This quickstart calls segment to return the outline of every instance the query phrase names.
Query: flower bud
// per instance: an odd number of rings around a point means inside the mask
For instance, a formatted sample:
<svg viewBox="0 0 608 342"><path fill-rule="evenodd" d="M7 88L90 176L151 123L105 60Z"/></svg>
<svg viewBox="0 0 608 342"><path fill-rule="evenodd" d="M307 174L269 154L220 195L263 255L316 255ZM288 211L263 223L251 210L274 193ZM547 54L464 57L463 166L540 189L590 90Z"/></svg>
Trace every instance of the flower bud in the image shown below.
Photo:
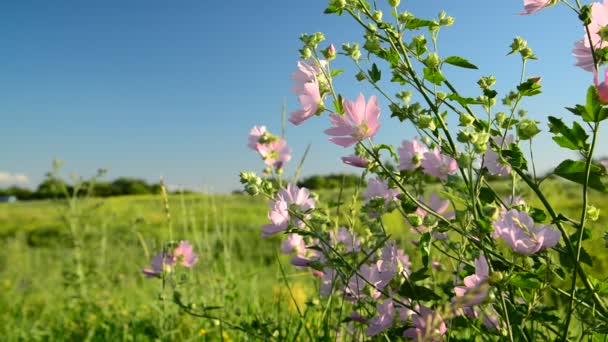
<svg viewBox="0 0 608 342"><path fill-rule="evenodd" d="M435 68L439 65L440 61L440 60L437 54L435 53L429 53L427 57L424 62L425 65L430 68Z"/></svg>
<svg viewBox="0 0 608 342"><path fill-rule="evenodd" d="M435 126L433 119L433 117L429 115L421 115L419 118L418 124L419 128L423 129L427 129L427 128L431 130L435 130L436 127Z"/></svg>
<svg viewBox="0 0 608 342"><path fill-rule="evenodd" d="M389 5L394 8L398 7L400 3L400 0L388 0Z"/></svg>
<svg viewBox="0 0 608 342"><path fill-rule="evenodd" d="M455 21L454 17L450 16L447 16L446 18L440 19L439 24L447 27L452 25Z"/></svg>
<svg viewBox="0 0 608 342"><path fill-rule="evenodd" d="M491 285L499 284L504 278L504 276L502 272L494 272L488 276L488 283Z"/></svg>
<svg viewBox="0 0 608 342"><path fill-rule="evenodd" d="M464 154L460 154L456 159L458 166L462 168L468 168L470 165L471 161L471 157L469 155L462 153Z"/></svg>
<svg viewBox="0 0 608 342"><path fill-rule="evenodd" d="M499 125L501 125L507 118L507 117L506 113L502 112L498 112L495 117L496 120Z"/></svg>
<svg viewBox="0 0 608 342"><path fill-rule="evenodd" d="M510 47L511 47L511 52L508 53L508 55L518 52L527 47L527 41L526 41L520 37L516 37L513 41Z"/></svg>
<svg viewBox="0 0 608 342"><path fill-rule="evenodd" d="M322 53L326 60L330 61L336 58L336 50L333 44L331 44L324 50L322 50Z"/></svg>
<svg viewBox="0 0 608 342"><path fill-rule="evenodd" d="M306 60L312 57L312 52L309 47L304 47L304 48L299 50L301 59Z"/></svg>
<svg viewBox="0 0 608 342"><path fill-rule="evenodd" d="M383 14L382 11L378 10L376 10L373 14L373 18L374 20L380 22L378 21L382 21Z"/></svg>
<svg viewBox="0 0 608 342"><path fill-rule="evenodd" d="M537 59L537 58L534 54L531 48L527 47L520 50L520 55L525 59Z"/></svg>
<svg viewBox="0 0 608 342"><path fill-rule="evenodd" d="M461 114L459 118L459 122L460 126L467 127L471 125L475 120L475 119L472 115L464 113L462 114Z"/></svg>
<svg viewBox="0 0 608 342"><path fill-rule="evenodd" d="M489 76L485 76L480 78L477 83L480 87L482 89L488 89L495 85L496 81L495 77L491 75Z"/></svg>
<svg viewBox="0 0 608 342"><path fill-rule="evenodd" d="M362 81L366 79L366 76L364 72L362 71L361 71L355 75L355 76L358 81Z"/></svg>
<svg viewBox="0 0 608 342"><path fill-rule="evenodd" d="M414 16L412 13L405 11L406 12L399 13L398 16L398 20L401 22L406 22L415 17Z"/></svg>
<svg viewBox="0 0 608 342"><path fill-rule="evenodd" d="M528 140L532 138L540 132L540 130L537 126L537 124L535 121L528 119L523 119L517 126L517 133L518 137L522 140Z"/></svg>
<svg viewBox="0 0 608 342"><path fill-rule="evenodd" d="M587 210L587 215L590 221L597 221L599 218L600 213L600 209L599 209L592 205L588 205Z"/></svg>
<svg viewBox="0 0 608 342"><path fill-rule="evenodd" d="M408 220L413 227L418 227L422 225L423 223L423 219L420 215L416 214L411 214L407 215Z"/></svg>
<svg viewBox="0 0 608 342"><path fill-rule="evenodd" d="M340 9L346 7L346 0L331 0L329 4L334 7Z"/></svg>

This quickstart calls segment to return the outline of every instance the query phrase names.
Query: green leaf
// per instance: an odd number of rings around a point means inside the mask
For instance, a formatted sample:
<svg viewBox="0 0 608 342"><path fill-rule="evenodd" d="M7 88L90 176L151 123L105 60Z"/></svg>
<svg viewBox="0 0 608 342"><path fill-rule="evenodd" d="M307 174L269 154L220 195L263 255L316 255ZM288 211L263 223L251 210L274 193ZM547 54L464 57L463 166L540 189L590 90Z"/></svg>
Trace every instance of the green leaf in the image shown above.
<svg viewBox="0 0 608 342"><path fill-rule="evenodd" d="M430 289L423 286L414 285L407 280L400 288L398 292L401 295L412 300L419 300L423 301L438 300L442 298Z"/></svg>
<svg viewBox="0 0 608 342"><path fill-rule="evenodd" d="M552 116L549 116L549 130L556 135L552 138L559 146L573 150L580 151L588 151L589 147L587 141L589 137L585 130L577 122L573 122L572 128L569 128L562 120Z"/></svg>
<svg viewBox="0 0 608 342"><path fill-rule="evenodd" d="M534 78L530 78L526 81L517 86L517 90L518 90L521 96L533 96L541 93L540 77L535 77Z"/></svg>
<svg viewBox="0 0 608 342"><path fill-rule="evenodd" d="M585 171L586 163L582 161L565 160L555 169L554 173L561 177L579 184L584 184L585 178ZM602 192L608 192L608 190L601 180L602 170L599 166L591 164L590 167L590 172L588 186Z"/></svg>
<svg viewBox="0 0 608 342"><path fill-rule="evenodd" d="M425 79L436 85L441 85L444 80L445 82L445 79L440 70L436 69L431 69L427 67L423 69L424 77Z"/></svg>
<svg viewBox="0 0 608 342"><path fill-rule="evenodd" d="M471 63L467 60L461 57L457 56L451 56L444 59L444 62L452 65L464 68L471 69L478 69L478 67Z"/></svg>
<svg viewBox="0 0 608 342"><path fill-rule="evenodd" d="M598 94L596 86L589 86L587 93L587 99L585 107L585 113L583 113L583 120L590 122L599 122L605 119L608 115L608 109L603 107Z"/></svg>
<svg viewBox="0 0 608 342"><path fill-rule="evenodd" d="M412 19L408 19L405 25L405 28L411 30L415 30L424 27L436 26L439 24L434 21L427 20L415 18L410 18Z"/></svg>
<svg viewBox="0 0 608 342"><path fill-rule="evenodd" d="M410 282L415 282L423 280L429 278L431 275L428 268L422 268L417 271L416 271L409 275L408 280Z"/></svg>
<svg viewBox="0 0 608 342"><path fill-rule="evenodd" d="M541 287L541 282L533 274L525 272L516 272L509 280L508 284L521 288L537 289Z"/></svg>
<svg viewBox="0 0 608 342"><path fill-rule="evenodd" d="M534 222L539 223L545 222L545 221L547 218L547 216L545 212L541 209L540 209L532 207L529 209L529 213L532 218L533 218Z"/></svg>
<svg viewBox="0 0 608 342"><path fill-rule="evenodd" d="M491 203L495 200L495 196L494 192L490 189L486 187L482 187L480 190L479 194L479 198L482 204L487 204Z"/></svg>
<svg viewBox="0 0 608 342"><path fill-rule="evenodd" d="M374 83L378 82L381 78L381 71L380 71L375 63L374 64L373 62L372 67L368 72L368 74L372 82Z"/></svg>
<svg viewBox="0 0 608 342"><path fill-rule="evenodd" d="M339 75L343 73L344 71L344 69L336 69L331 71L331 76L334 77Z"/></svg>
<svg viewBox="0 0 608 342"><path fill-rule="evenodd" d="M473 98L469 97L463 97L457 94L450 94L446 97L449 99L458 102L460 105L465 106L471 104L481 104L481 102Z"/></svg>
<svg viewBox="0 0 608 342"><path fill-rule="evenodd" d="M517 144L511 144L509 150L502 150L503 157L505 157L508 163L514 167L523 170L527 170L527 162L522 152Z"/></svg>

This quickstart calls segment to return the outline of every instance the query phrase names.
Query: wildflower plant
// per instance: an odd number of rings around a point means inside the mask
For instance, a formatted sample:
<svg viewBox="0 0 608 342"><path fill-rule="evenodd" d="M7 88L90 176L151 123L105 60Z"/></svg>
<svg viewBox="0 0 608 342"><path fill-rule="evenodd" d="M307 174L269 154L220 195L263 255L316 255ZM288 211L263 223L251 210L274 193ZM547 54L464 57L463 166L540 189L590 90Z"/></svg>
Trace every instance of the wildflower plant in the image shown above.
<svg viewBox="0 0 608 342"><path fill-rule="evenodd" d="M341 198L335 203L297 185L297 174L291 181L281 176L291 153L285 137L270 134L263 125L254 127L250 133L248 146L259 154L265 165L264 173L243 172L239 177L247 193L268 199L268 223L261 228L261 238L282 238L281 252L290 255L293 266L310 274L316 280L323 309L322 331L314 337L331 340L406 339L417 341L466 340L568 340L586 337L593 338L608 332L608 282L593 277L593 260L582 244L592 236L588 223L601 215L588 200L589 191L606 192L606 163L594 160L600 124L608 117L608 84L599 76L607 60L608 14L606 2L582 5L564 0L525 0L520 15L549 15L549 6L567 6L580 20L584 29L572 52L577 66L589 72L590 87L577 93L584 102L564 108L565 119L547 116L548 131L559 147L579 153L580 159L563 159L551 174L579 185L583 208L576 219L556 211L541 187L532 155L528 159L522 149L531 146L544 125L528 117L522 103L528 98L542 94L542 77L525 75L527 63L539 59L523 38L517 37L511 42L509 55L519 56L522 76L509 92L501 94L493 88L497 80L491 75L479 78L477 94L461 93L443 71L449 68L478 69L471 61L459 56L441 56L439 34L456 20L442 11L436 18L419 18L401 7L400 1L331 0L324 13L351 18L362 27L363 42L324 45L324 33L302 34L301 57L291 78L299 106L288 118L295 125L305 125L307 121L326 120L328 128L324 132L330 142L345 150L343 162L362 172L361 180L367 179L366 190L355 189L350 204ZM356 80L371 84L376 94L361 94L355 99L346 99L334 85L335 78L349 75L331 66L336 57L352 61ZM407 137L396 147L374 141L375 135L389 119L416 129L417 136ZM414 242L403 239L407 231L389 234L383 217L390 213L399 215L415 234ZM167 250L153 261L147 275L165 274L178 250ZM393 95L380 86L386 77L401 88ZM510 185L507 200L493 179L498 177ZM528 193L543 206L537 208L518 197ZM183 260L188 260L187 248L182 248ZM311 329L303 328L310 340Z"/></svg>

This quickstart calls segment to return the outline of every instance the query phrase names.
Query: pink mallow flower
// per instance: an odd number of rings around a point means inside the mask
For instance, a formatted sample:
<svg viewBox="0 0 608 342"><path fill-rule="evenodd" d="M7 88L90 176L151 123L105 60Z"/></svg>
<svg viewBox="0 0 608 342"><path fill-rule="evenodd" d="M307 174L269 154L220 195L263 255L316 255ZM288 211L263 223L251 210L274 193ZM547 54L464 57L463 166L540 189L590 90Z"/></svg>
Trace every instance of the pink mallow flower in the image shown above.
<svg viewBox="0 0 608 342"><path fill-rule="evenodd" d="M448 175L452 175L458 170L458 166L456 160L448 156L442 154L439 148L437 147L432 151L424 153L424 158L422 161L423 172L436 177L443 181L447 181Z"/></svg>
<svg viewBox="0 0 608 342"><path fill-rule="evenodd" d="M361 168L366 168L369 163L369 161L365 158L354 155L350 155L345 157L341 157L342 160L345 164Z"/></svg>
<svg viewBox="0 0 608 342"><path fill-rule="evenodd" d="M585 38L575 42L575 45L572 51L573 56L577 59L577 63L574 65L580 67L584 70L590 72L595 72L595 64L591 49L589 48L587 39ZM584 43L587 42L587 44Z"/></svg>
<svg viewBox="0 0 608 342"><path fill-rule="evenodd" d="M292 74L291 78L295 83L291 90L298 98L301 108L300 110L293 111L290 115L289 121L295 125L299 125L306 120L317 113L321 100L321 96L319 88L319 83L316 75L321 72L320 68L303 61L299 61L297 65L297 71Z"/></svg>
<svg viewBox="0 0 608 342"><path fill-rule="evenodd" d="M314 198L310 197L310 193L308 189L304 188L300 188L295 185L290 183L286 189L281 189L277 195L277 199L269 202L271 209L268 215L271 223L262 227L262 237L269 237L287 229L290 223L295 226L300 228L304 227L304 223L296 217L291 217L289 210L290 206L294 205L304 212L315 207L315 202Z"/></svg>
<svg viewBox="0 0 608 342"><path fill-rule="evenodd" d="M395 307L393 303L393 300L389 298L385 302L376 304L377 316L369 320L369 327L364 331L369 337L374 336L392 327L394 321L395 315Z"/></svg>
<svg viewBox="0 0 608 342"><path fill-rule="evenodd" d="M151 268L147 268L142 270L145 275L149 277L160 277L163 271L170 271L174 265L178 264L188 268L190 268L194 266L198 260L197 254L193 253L193 247L188 241L182 240L174 250L166 254L162 253L159 254L154 257L151 263Z"/></svg>
<svg viewBox="0 0 608 342"><path fill-rule="evenodd" d="M424 158L424 154L428 152L427 147L423 144L416 138L411 141L405 140L402 142L402 146L398 148L398 152L400 160L399 170L412 170L416 169L421 166L422 162Z"/></svg>
<svg viewBox="0 0 608 342"><path fill-rule="evenodd" d="M257 152L257 146L260 142L260 139L267 131L265 126L255 126L251 129L250 134L248 140L248 147L253 150Z"/></svg>
<svg viewBox="0 0 608 342"><path fill-rule="evenodd" d="M522 15L527 15L535 13L548 6L551 2L551 0L524 0L524 11L523 11L517 14Z"/></svg>
<svg viewBox="0 0 608 342"><path fill-rule="evenodd" d="M474 293L474 296L463 305L466 306L473 306L482 303L488 295L488 289L481 289L479 288L486 280L489 274L489 267L485 256L481 255L475 262L475 274L465 277L463 281L465 286L457 286L453 289L457 297L463 297L469 293Z"/></svg>
<svg viewBox="0 0 608 342"><path fill-rule="evenodd" d="M594 81L598 94L600 101L604 104L608 104L608 68L604 70L604 79L600 84L599 77L598 72L594 72Z"/></svg>
<svg viewBox="0 0 608 342"><path fill-rule="evenodd" d="M428 308L420 305L417 311L420 313L412 313L412 323L414 327L408 329L404 332L404 336L416 341L438 341L442 340L442 336L446 334L447 328L441 316Z"/></svg>
<svg viewBox="0 0 608 342"><path fill-rule="evenodd" d="M387 205L396 199L399 193L397 189L389 189L387 180L383 180L379 178L369 179L366 190L363 192L362 196L366 199L366 203L375 198L384 198Z"/></svg>
<svg viewBox="0 0 608 342"><path fill-rule="evenodd" d="M454 219L454 211L448 211L450 203L449 200L441 200L434 192L429 198L428 203L425 203L428 207L437 213L442 215L447 219ZM423 218L429 215L427 211L420 207L413 213ZM418 227L415 227L414 230L419 233L424 233L428 231L428 227L422 225ZM447 234L437 233L433 236L439 240L443 240L447 238ZM425 202L423 199L419 199L424 203Z"/></svg>
<svg viewBox="0 0 608 342"><path fill-rule="evenodd" d="M266 165L274 168L277 170L282 169L285 164L291 159L291 149L287 145L287 141L283 139L279 139L263 144L257 144L256 149L264 161Z"/></svg>
<svg viewBox="0 0 608 342"><path fill-rule="evenodd" d="M489 173L493 175L505 177L509 175L511 171L511 167L507 162L500 158L497 152L488 147L488 149L484 155L483 166L487 168ZM503 140L501 136L494 137L495 142L496 142L501 150L505 150L509 148L510 144L514 143L514 139L512 135L507 135L503 143Z"/></svg>
<svg viewBox="0 0 608 342"><path fill-rule="evenodd" d="M520 254L529 255L536 253L543 249L554 247L559 241L561 237L561 232L557 231L550 225L535 225L532 218L525 212L522 212L512 209L502 215L497 221L493 222L493 226L497 236L504 240L511 249Z"/></svg>
<svg viewBox="0 0 608 342"><path fill-rule="evenodd" d="M355 102L344 100L343 107L344 105L345 115L333 113L329 116L333 126L324 132L332 137L329 140L340 146L347 147L374 135L380 126L379 122L380 110L375 96L371 96L366 104L364 96L360 94Z"/></svg>

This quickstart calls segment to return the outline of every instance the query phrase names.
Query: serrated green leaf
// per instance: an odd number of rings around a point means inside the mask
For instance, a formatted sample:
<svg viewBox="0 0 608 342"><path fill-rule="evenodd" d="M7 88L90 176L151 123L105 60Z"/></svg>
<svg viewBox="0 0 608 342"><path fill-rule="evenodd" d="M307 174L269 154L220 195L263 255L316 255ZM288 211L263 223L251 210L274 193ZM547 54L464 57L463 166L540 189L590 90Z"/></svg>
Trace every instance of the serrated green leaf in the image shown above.
<svg viewBox="0 0 608 342"><path fill-rule="evenodd" d="M344 71L344 69L335 69L331 71L331 76L334 77L339 75L343 73Z"/></svg>
<svg viewBox="0 0 608 342"><path fill-rule="evenodd" d="M550 116L549 117L549 127L551 132L555 134L553 140L562 147L574 150L583 151L587 151L589 148L587 141L589 137L583 128L577 122L573 122L572 128L570 128L560 119Z"/></svg>
<svg viewBox="0 0 608 342"><path fill-rule="evenodd" d="M471 63L467 60L461 57L457 56L451 56L444 59L444 62L452 65L464 68L471 69L478 69L478 67Z"/></svg>
<svg viewBox="0 0 608 342"><path fill-rule="evenodd" d="M541 93L541 89L540 78L536 77L534 78L530 78L523 83L517 86L517 91L518 89L520 95L523 96L533 96Z"/></svg>
<svg viewBox="0 0 608 342"><path fill-rule="evenodd" d="M540 280L537 279L535 275L530 273L524 272L517 272L509 279L508 283L516 287L523 288L536 289L540 288L541 284Z"/></svg>
<svg viewBox="0 0 608 342"><path fill-rule="evenodd" d="M428 68L424 68L423 72L424 74L424 78L430 82L436 85L441 85L444 80L445 82L445 79L440 70L435 69L431 69L427 67Z"/></svg>
<svg viewBox="0 0 608 342"><path fill-rule="evenodd" d="M584 184L585 178L585 170L586 164L582 161L565 160L555 169L554 173L561 177L579 184ZM608 190L601 180L602 170L599 166L591 164L590 167L590 172L588 186L596 190L603 192L608 192Z"/></svg>
<svg viewBox="0 0 608 342"><path fill-rule="evenodd" d="M442 298L430 289L423 286L415 285L411 284L410 282L406 281L400 288L398 292L401 295L411 300L419 300L423 301L438 300Z"/></svg>
<svg viewBox="0 0 608 342"><path fill-rule="evenodd" d="M372 82L374 83L378 82L381 78L381 71L380 71L375 63L374 64L373 62L372 67L368 72L368 74Z"/></svg>
<svg viewBox="0 0 608 342"><path fill-rule="evenodd" d="M439 25L434 21L427 20L416 18L410 18L412 19L408 19L405 25L405 28L411 30L415 30L423 27L427 27Z"/></svg>

